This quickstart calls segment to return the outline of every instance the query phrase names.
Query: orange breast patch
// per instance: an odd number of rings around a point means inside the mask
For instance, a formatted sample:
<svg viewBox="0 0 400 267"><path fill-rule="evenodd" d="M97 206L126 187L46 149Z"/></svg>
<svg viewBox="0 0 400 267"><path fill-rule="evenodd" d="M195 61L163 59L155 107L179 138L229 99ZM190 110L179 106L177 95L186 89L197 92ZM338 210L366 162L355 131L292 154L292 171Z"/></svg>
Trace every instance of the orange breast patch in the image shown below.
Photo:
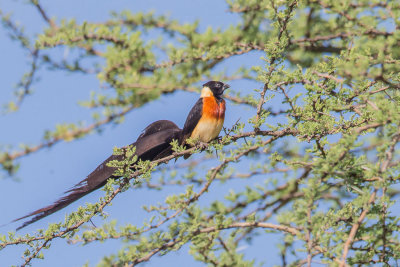
<svg viewBox="0 0 400 267"><path fill-rule="evenodd" d="M216 100L214 97L204 97L203 100L203 116L209 117L215 119L224 119L225 111L225 102L222 98L222 101L218 102Z"/></svg>
<svg viewBox="0 0 400 267"><path fill-rule="evenodd" d="M223 100L217 102L214 97L203 97L203 105L202 116L200 120L191 135L191 138L197 139L203 142L209 142L214 139L218 136L222 128L224 122L225 110L225 101Z"/></svg>

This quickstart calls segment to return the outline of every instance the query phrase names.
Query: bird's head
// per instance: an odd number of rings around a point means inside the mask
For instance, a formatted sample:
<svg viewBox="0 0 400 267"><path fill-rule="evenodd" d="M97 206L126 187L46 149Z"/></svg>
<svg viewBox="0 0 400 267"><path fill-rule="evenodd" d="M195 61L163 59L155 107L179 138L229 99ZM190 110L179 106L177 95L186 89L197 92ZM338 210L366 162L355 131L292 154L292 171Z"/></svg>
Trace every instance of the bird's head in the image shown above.
<svg viewBox="0 0 400 267"><path fill-rule="evenodd" d="M201 93L201 97L207 97L213 96L218 98L221 97L225 90L230 87L228 84L225 84L219 81L210 81L204 84L203 83L203 88Z"/></svg>

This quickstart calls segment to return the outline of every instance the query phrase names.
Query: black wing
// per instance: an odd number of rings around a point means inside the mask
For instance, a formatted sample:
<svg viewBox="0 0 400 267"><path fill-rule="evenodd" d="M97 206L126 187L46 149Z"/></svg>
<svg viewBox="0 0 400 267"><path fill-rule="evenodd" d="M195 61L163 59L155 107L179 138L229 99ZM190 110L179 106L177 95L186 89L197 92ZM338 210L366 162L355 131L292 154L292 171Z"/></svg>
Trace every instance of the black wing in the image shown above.
<svg viewBox="0 0 400 267"><path fill-rule="evenodd" d="M204 99L200 98L199 99L195 104L189 113L186 120L184 127L182 131L182 134L179 140L179 142L182 146L188 137L189 138L202 116L203 108L203 100Z"/></svg>
<svg viewBox="0 0 400 267"><path fill-rule="evenodd" d="M109 178L119 178L113 175L116 168L107 166L107 163L113 160L123 160L123 155L112 155L101 164L83 180L77 184L71 189L65 192L67 195L61 198L51 205L45 207L37 210L23 217L13 220L13 222L35 215L32 219L26 222L21 226L16 229L18 230L47 216L65 207L84 196L106 184ZM136 147L136 154L140 160L153 160L172 154L172 149L170 143L173 139L178 139L181 134L181 129L172 122L163 120L164 121L157 121L149 125L132 145Z"/></svg>
<svg viewBox="0 0 400 267"><path fill-rule="evenodd" d="M167 130L167 129L178 130L180 131L180 129L176 124L171 121L167 120L161 120L154 122L147 126L139 136L137 140L138 141L142 138L146 136L148 136L157 132Z"/></svg>

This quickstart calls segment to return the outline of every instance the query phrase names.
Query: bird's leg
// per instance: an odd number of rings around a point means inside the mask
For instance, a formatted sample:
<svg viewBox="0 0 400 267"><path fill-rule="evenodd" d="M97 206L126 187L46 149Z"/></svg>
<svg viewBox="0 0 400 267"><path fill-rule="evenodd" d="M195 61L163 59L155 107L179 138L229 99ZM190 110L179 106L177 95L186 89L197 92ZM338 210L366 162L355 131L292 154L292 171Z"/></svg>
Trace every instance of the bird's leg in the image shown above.
<svg viewBox="0 0 400 267"><path fill-rule="evenodd" d="M201 140L197 140L195 146L196 147L202 151L203 151L207 148L208 144L208 143L200 141Z"/></svg>
<svg viewBox="0 0 400 267"><path fill-rule="evenodd" d="M208 143L200 141L197 141L196 143L196 147L197 146L203 150L207 147Z"/></svg>

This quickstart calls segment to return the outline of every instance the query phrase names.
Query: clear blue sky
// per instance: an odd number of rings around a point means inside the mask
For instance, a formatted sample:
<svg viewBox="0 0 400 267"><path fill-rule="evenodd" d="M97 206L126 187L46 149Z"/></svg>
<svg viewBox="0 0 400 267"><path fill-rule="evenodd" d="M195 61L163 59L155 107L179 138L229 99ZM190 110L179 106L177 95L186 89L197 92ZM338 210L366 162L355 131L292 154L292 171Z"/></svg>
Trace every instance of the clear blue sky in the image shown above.
<svg viewBox="0 0 400 267"><path fill-rule="evenodd" d="M170 119L182 127L188 112L199 96L192 93L179 92L161 98L128 114L125 123L115 126L109 126L100 134L94 134L82 140L59 144L51 149L46 149L20 160L21 167L16 176L18 180L7 178L0 180L0 225L53 202L67 189L81 180L106 158L111 154L113 146L124 146L134 141L142 129L150 123L159 119ZM20 143L38 144L45 129L53 129L56 123L85 120L90 123L90 111L78 105L76 101L88 99L91 91L100 91L98 80L94 77L85 77L79 74L46 71L43 69L38 73L42 80L34 85L34 94L27 98L18 112L0 116L0 145L10 144L16 146ZM228 7L224 1L203 0L199 1L176 0L172 1L155 0L137 1L108 1L104 0L62 1L40 1L49 14L58 18L75 18L78 22L89 21L102 21L108 18L111 11L119 11L127 9L133 12L154 10L158 14L168 14L182 22L191 22L199 18L201 31L210 26L223 28L238 21L238 16L227 12ZM123 247L123 243L116 241L109 241L105 243L96 243L85 246L66 244L66 240L58 240L52 243L52 249L44 251L45 261L33 260L33 266L79 266L87 262L92 266L99 262L102 256L111 254ZM13 87L18 81L23 73L29 69L24 51L15 42L11 42L0 27L0 75L1 79L0 104L6 104L12 97ZM105 209L111 218L116 218L121 224L129 222L140 224L147 215L139 208L144 204L162 202L168 192L161 192L131 189L116 198L112 206ZM23 1L3 1L0 6L3 12L13 12L13 18L21 22L30 35L40 32L45 25L35 9ZM268 266L280 263L276 239L269 235L263 235L256 239L252 247L244 248L248 259L256 257L258 263L267 262ZM78 206L87 202L94 203L104 194L100 191L91 194L63 210L24 229L21 233L30 233L39 228L45 228L49 223L63 220L66 213L75 211ZM181 250L162 257L155 257L145 266L204 266L195 262L187 252L188 246ZM251 66L264 64L261 59L262 53L251 53L243 57L230 59L220 67L229 69L244 64ZM0 266L8 266L12 264L21 264L22 247L10 247L0 252ZM240 117L244 122L250 115L250 111L229 103L225 126L229 127ZM238 81L231 84L234 90L251 90L262 86L258 84ZM216 184L210 191L210 198L217 196L219 188L228 193L230 189ZM20 224L6 225L0 229L2 234L14 229ZM155 110L165 109L162 118ZM101 224L100 219L95 219L94 223ZM236 187L242 186L237 182ZM56 52L63 53L62 49Z"/></svg>

